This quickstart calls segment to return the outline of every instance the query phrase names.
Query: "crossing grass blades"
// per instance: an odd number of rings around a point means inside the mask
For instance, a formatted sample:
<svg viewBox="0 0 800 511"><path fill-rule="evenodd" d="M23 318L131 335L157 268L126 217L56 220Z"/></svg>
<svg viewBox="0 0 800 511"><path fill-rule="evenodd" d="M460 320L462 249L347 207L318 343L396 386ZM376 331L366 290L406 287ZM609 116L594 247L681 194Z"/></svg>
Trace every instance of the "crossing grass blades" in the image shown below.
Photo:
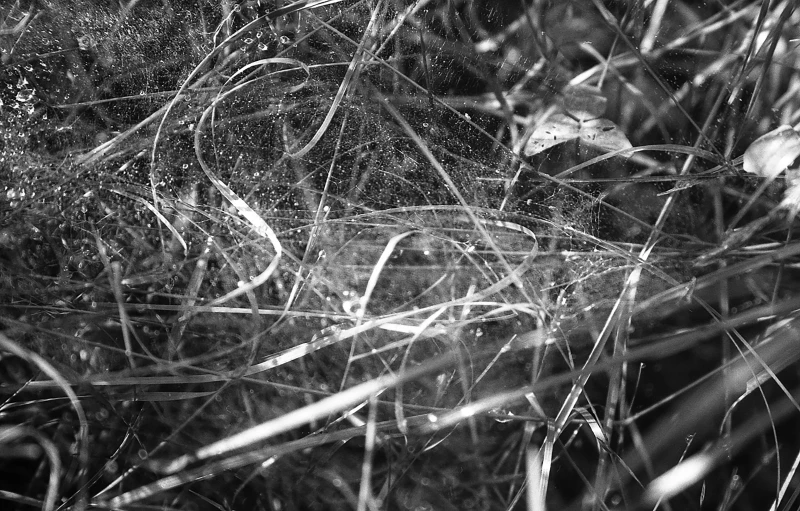
<svg viewBox="0 0 800 511"><path fill-rule="evenodd" d="M16 0L0 6L0 507L13 510L156 509L485 509L490 510L795 509L800 491L798 267L800 248L794 232L798 202L800 16L793 1L687 2L389 0L40 2Z"/></svg>

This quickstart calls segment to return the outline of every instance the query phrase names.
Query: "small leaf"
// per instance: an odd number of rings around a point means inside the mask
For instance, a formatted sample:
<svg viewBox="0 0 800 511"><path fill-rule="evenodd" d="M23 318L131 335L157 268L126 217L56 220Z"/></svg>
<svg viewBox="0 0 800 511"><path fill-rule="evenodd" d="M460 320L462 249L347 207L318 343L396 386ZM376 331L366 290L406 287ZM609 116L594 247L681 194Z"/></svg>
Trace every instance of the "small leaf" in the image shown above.
<svg viewBox="0 0 800 511"><path fill-rule="evenodd" d="M527 143L524 152L526 156L532 156L557 145L573 140L579 136L579 125L577 121L563 114L554 114L548 119L546 123L536 128Z"/></svg>
<svg viewBox="0 0 800 511"><path fill-rule="evenodd" d="M743 167L746 172L753 173L759 176L774 179L800 156L800 134L790 126L784 125L756 139L745 152L744 157Z"/></svg>
<svg viewBox="0 0 800 511"><path fill-rule="evenodd" d="M617 125L606 119L596 119L584 121L580 121L564 114L555 114L549 118L545 124L536 128L528 141L524 152L526 156L532 156L557 145L578 139L581 144L586 144L592 147L607 151L613 151L632 147L631 143Z"/></svg>
<svg viewBox="0 0 800 511"><path fill-rule="evenodd" d="M616 124L606 119L597 119L589 121L581 122L580 137L581 142L597 148L609 151L613 151L632 148L632 145L625 135Z"/></svg>

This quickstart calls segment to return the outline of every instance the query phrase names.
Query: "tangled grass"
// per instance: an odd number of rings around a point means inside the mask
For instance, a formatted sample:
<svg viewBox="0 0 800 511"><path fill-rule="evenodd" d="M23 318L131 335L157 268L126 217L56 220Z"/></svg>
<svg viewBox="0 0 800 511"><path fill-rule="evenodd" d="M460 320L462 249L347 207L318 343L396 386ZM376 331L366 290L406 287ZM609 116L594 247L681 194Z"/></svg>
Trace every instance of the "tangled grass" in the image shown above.
<svg viewBox="0 0 800 511"><path fill-rule="evenodd" d="M778 126L799 123L798 18L794 1L721 3L659 2L314 1L293 3L250 1L17 2L0 8L0 183L0 495L4 509L635 509L795 509L798 493L798 257L786 179L742 173L742 155L755 139Z"/></svg>

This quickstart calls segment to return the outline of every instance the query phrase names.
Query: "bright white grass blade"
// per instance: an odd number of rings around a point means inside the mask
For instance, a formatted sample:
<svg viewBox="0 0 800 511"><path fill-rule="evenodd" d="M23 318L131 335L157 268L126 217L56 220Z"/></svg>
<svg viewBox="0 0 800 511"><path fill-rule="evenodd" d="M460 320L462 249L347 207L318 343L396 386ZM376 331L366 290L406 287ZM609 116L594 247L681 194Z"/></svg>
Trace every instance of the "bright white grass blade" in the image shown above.
<svg viewBox="0 0 800 511"><path fill-rule="evenodd" d="M665 14L669 3L668 0L656 0L646 31L640 43L640 50L642 54L648 54L653 48L659 33L662 29L662 25L664 21Z"/></svg>
<svg viewBox="0 0 800 511"><path fill-rule="evenodd" d="M545 489L542 485L542 461L535 447L529 446L526 451L526 466L527 494L527 507L528 511L546 511Z"/></svg>
<svg viewBox="0 0 800 511"><path fill-rule="evenodd" d="M214 58L234 41L255 27L263 25L265 18L258 18L247 24L229 36L212 50L204 58L190 73L181 85L179 90L168 104L125 135L129 136L135 130L161 115L161 120L155 134L151 151L151 169L150 173L151 185L154 197L154 204L157 204L155 193L155 169L156 153L160 136L170 112L179 101L186 90L197 76L212 62ZM273 20L280 16L304 10L330 5L341 2L343 0L299 0L267 14L266 21ZM194 83L195 87L200 86L205 79L201 79ZM118 137L109 142L118 143L122 141ZM109 150L114 145L110 144L104 150L103 154ZM93 156L92 162L99 156Z"/></svg>
<svg viewBox="0 0 800 511"><path fill-rule="evenodd" d="M775 404L769 404L767 413L753 415L751 419L740 425L728 439L723 439L703 452L693 456L675 466L651 482L645 490L640 503L647 507L655 506L658 502L676 495L699 481L714 468L728 460L739 452L756 437L799 410L793 399L782 399ZM791 472L784 482L785 489L797 470L798 460L796 459ZM779 498L771 510L774 510L784 493L783 488L779 493Z"/></svg>
<svg viewBox="0 0 800 511"><path fill-rule="evenodd" d="M408 231L392 237L387 244L372 271L361 300L360 306L356 312L357 319L360 321L364 316L365 310L367 306L380 277L382 271L400 241L405 238L416 233L418 231Z"/></svg>
<svg viewBox="0 0 800 511"><path fill-rule="evenodd" d="M541 495L540 498L543 505L546 500L546 494L549 483L549 477L552 466L552 458L554 443L557 436L555 429L555 423L550 419L547 424L547 434L545 440L538 452L537 457L537 462L541 468L539 472L539 478L536 482L537 493Z"/></svg>
<svg viewBox="0 0 800 511"><path fill-rule="evenodd" d="M796 318L774 332L754 347L747 345L747 350L742 350L741 358L731 365L724 381L713 381L699 389L674 411L675 415L682 418L676 423L659 425L649 433L643 443L652 457L663 455L667 449L681 441L684 435L708 428L708 416L719 409L725 394L740 395L747 392L753 381L761 381L761 373L769 374L772 379L784 393L784 398L776 403L766 403L766 413L753 415L747 423L740 425L730 437L719 442L709 449L677 465L655 480L646 490L643 499L649 505L677 494L698 481L715 467L740 451L756 436L769 429L774 430L775 425L790 414L800 411L800 407L795 398L796 393L786 388L777 376L774 369L787 363L791 364L800 359L800 346L796 341L800 332L800 320ZM636 458L626 457L626 464L634 470L640 465L639 454L630 453Z"/></svg>
<svg viewBox="0 0 800 511"><path fill-rule="evenodd" d="M783 499L800 466L800 452L798 452L793 463L791 468L787 474L781 487L779 493L771 507L769 511L777 511L777 507Z"/></svg>
<svg viewBox="0 0 800 511"><path fill-rule="evenodd" d="M110 263L110 269L109 278L115 299L117 303L122 329L125 350L125 354L129 362L130 368L134 369L136 365L133 353L131 335L132 326L124 304L125 304L121 282L123 273L120 261L114 261Z"/></svg>
<svg viewBox="0 0 800 511"><path fill-rule="evenodd" d="M279 458L291 453L298 452L317 447L346 441L365 434L365 425L329 433L320 433L266 447L248 450L228 457L219 458L197 467L191 468L174 475L167 476L158 480L130 490L109 500L105 500L102 495L118 484L119 481L114 482L99 494L94 502L104 509L124 509L131 504L189 483L215 476L223 472L240 469L250 465L258 464L263 468L270 466ZM397 427L393 420L375 424L377 432L395 432ZM427 416L418 416L410 419L415 425L427 421ZM384 490L378 499L385 500L386 491ZM158 465L149 467L158 472Z"/></svg>
<svg viewBox="0 0 800 511"><path fill-rule="evenodd" d="M626 281L624 289L615 303L604 326L595 343L583 368L589 369L596 364L603 352L607 341L617 324L625 305L632 303L635 298L636 290L641 274L641 266L637 266L631 273ZM560 434L569 419L591 373L585 370L572 387L559 412L555 421L555 431L556 435ZM648 254L643 254L642 259L646 260Z"/></svg>
<svg viewBox="0 0 800 511"><path fill-rule="evenodd" d="M671 498L697 482L711 470L715 463L714 457L709 453L700 453L688 459L672 468L654 480L647 488L644 495L643 500L650 504L655 505L665 499Z"/></svg>
<svg viewBox="0 0 800 511"><path fill-rule="evenodd" d="M253 227L257 234L269 240L275 251L275 256L269 266L260 274L247 283L242 283L239 287L212 301L207 305L219 305L255 289L265 283L277 268L283 253L282 245L274 232L261 216L257 213L215 174L203 159L201 146L202 126L214 108L214 104L204 111L195 133L195 148L196 156L201 167L211 182L221 193Z"/></svg>
<svg viewBox="0 0 800 511"><path fill-rule="evenodd" d="M364 460L362 464L361 484L360 487L357 511L364 511L368 508L372 511L376 511L379 507L373 494L371 480L372 482L373 459L377 433L376 421L377 405L377 394L372 394L369 399L369 409L365 435L365 439Z"/></svg>
<svg viewBox="0 0 800 511"><path fill-rule="evenodd" d="M228 453L263 441L309 423L349 409L374 395L378 395L388 389L451 365L456 361L455 355L447 355L433 360L425 364L400 373L386 375L366 382L333 395L311 405L287 413L281 416L201 448L194 453L180 456L163 467L163 472L171 474L180 471L191 463Z"/></svg>

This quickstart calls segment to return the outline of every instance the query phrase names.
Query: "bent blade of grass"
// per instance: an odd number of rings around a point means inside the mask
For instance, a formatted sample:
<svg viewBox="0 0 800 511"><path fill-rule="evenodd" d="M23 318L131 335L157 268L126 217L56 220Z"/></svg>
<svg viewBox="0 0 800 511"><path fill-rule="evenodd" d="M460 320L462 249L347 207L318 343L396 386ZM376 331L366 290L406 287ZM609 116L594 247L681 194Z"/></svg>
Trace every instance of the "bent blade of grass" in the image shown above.
<svg viewBox="0 0 800 511"><path fill-rule="evenodd" d="M178 355L180 341L194 311L194 307L198 299L198 294L207 269L211 251L214 245L213 241L213 237L209 236L192 272L185 294L181 299L181 305L182 313L180 313L171 330L168 337L168 359L171 360Z"/></svg>
<svg viewBox="0 0 800 511"><path fill-rule="evenodd" d="M13 425L15 426L0 426L0 454L3 451L2 446L25 437L31 437L39 444L48 459L50 467L48 484L44 500L42 506L42 511L54 511L59 491L59 479L61 475L62 467L59 451L55 443L33 427L27 426Z"/></svg>
<svg viewBox="0 0 800 511"><path fill-rule="evenodd" d="M543 487L541 486L543 469L543 461L539 455L538 450L530 445L526 450L526 472L527 494L527 507L528 511L546 511L545 500L546 494Z"/></svg>
<svg viewBox="0 0 800 511"><path fill-rule="evenodd" d="M409 236L417 233L417 231L409 231L394 236L389 240L378 260L375 264L368 280L359 308L356 312L356 317L359 322L363 319L366 309L380 277L381 273L397 245L401 240Z"/></svg>
<svg viewBox="0 0 800 511"><path fill-rule="evenodd" d="M208 305L212 306L221 304L251 291L265 283L279 266L283 252L283 248L275 233L262 217L256 212L216 175L203 158L201 144L201 129L209 115L214 111L216 103L205 109L195 131L195 153L199 164L211 182L217 189L253 227L257 234L269 240L275 252L273 260L264 271L249 282L244 283L237 289L231 291L223 296L211 301Z"/></svg>
<svg viewBox="0 0 800 511"><path fill-rule="evenodd" d="M124 297L121 283L122 277L122 269L120 261L112 261L110 267L109 277L116 302L117 302L125 349L125 354L128 359L131 370L136 367L133 351L131 337L131 333L133 329L130 318L124 305Z"/></svg>
<svg viewBox="0 0 800 511"><path fill-rule="evenodd" d="M372 490L372 483L373 461L377 435L376 417L377 411L377 394L372 394L369 398L369 408L365 434L365 438L364 457L362 465L360 487L357 511L366 511L367 507L372 511L376 511L379 507Z"/></svg>
<svg viewBox="0 0 800 511"><path fill-rule="evenodd" d="M161 224L165 226L173 236L173 239L179 243L183 249L185 255L188 255L188 246L180 233L173 225L154 205L140 197L134 196L123 192L119 190L113 190L114 192L135 200L143 205L154 214Z"/></svg>
<svg viewBox="0 0 800 511"><path fill-rule="evenodd" d="M2 333L0 331L0 348L37 366L41 371L55 382L67 396L75 411L79 424L77 437L78 443L78 461L80 466L78 472L79 479L77 501L74 508L79 511L83 511L86 507L86 484L89 461L89 429L86 415L78 397L67 380L45 359L36 353L25 349Z"/></svg>
<svg viewBox="0 0 800 511"><path fill-rule="evenodd" d="M800 465L800 452L797 453L790 469L786 475L783 483L775 500L768 511L776 511L778 506L785 496L789 488L791 481L793 481Z"/></svg>
<svg viewBox="0 0 800 511"><path fill-rule="evenodd" d="M271 57L273 58L260 59L250 63L240 68L227 79L224 88L235 80L238 76L251 69L273 64L283 64L293 66L286 69L273 71L268 73L268 76L276 76L283 73L287 73L299 69L304 71L306 75L306 79L299 84L290 87L286 89L286 93L296 93L305 87L311 74L309 66L297 59L281 57ZM256 79L244 79L235 86L222 92L218 93L215 103L219 103L223 99L236 92L252 84Z"/></svg>
<svg viewBox="0 0 800 511"><path fill-rule="evenodd" d="M367 42L370 38L369 34L374 31L381 7L382 1L379 1L372 10L372 16L367 26L364 31L364 35L346 71L345 76L342 81L324 120L310 141L304 146L295 152L290 152L289 156L296 159L304 156L313 149L326 132L335 114L348 91L349 91L352 80L359 68L363 63L365 53L364 50Z"/></svg>
<svg viewBox="0 0 800 511"><path fill-rule="evenodd" d="M403 385L401 384L396 387L395 404L395 416L398 424L398 428L400 432L406 435L408 431L405 418L405 414L403 406ZM423 322L420 326L423 333L438 317L448 309L444 307L441 307L427 318ZM404 354L401 364L402 369L406 368L413 343L421 336L416 334L410 339L409 344Z"/></svg>
<svg viewBox="0 0 800 511"><path fill-rule="evenodd" d="M265 16L251 21L232 34L228 35L221 43L213 48L191 71L169 103L150 116L136 127L136 129L161 115L161 120L154 136L150 157L150 181L154 204L158 204L155 187L156 181L156 154L159 140L170 112L181 99L185 91L190 88L193 80L224 50L237 39L252 30L261 26L265 23L269 24L272 18ZM194 83L194 87L198 87L211 75L207 74L199 80Z"/></svg>

